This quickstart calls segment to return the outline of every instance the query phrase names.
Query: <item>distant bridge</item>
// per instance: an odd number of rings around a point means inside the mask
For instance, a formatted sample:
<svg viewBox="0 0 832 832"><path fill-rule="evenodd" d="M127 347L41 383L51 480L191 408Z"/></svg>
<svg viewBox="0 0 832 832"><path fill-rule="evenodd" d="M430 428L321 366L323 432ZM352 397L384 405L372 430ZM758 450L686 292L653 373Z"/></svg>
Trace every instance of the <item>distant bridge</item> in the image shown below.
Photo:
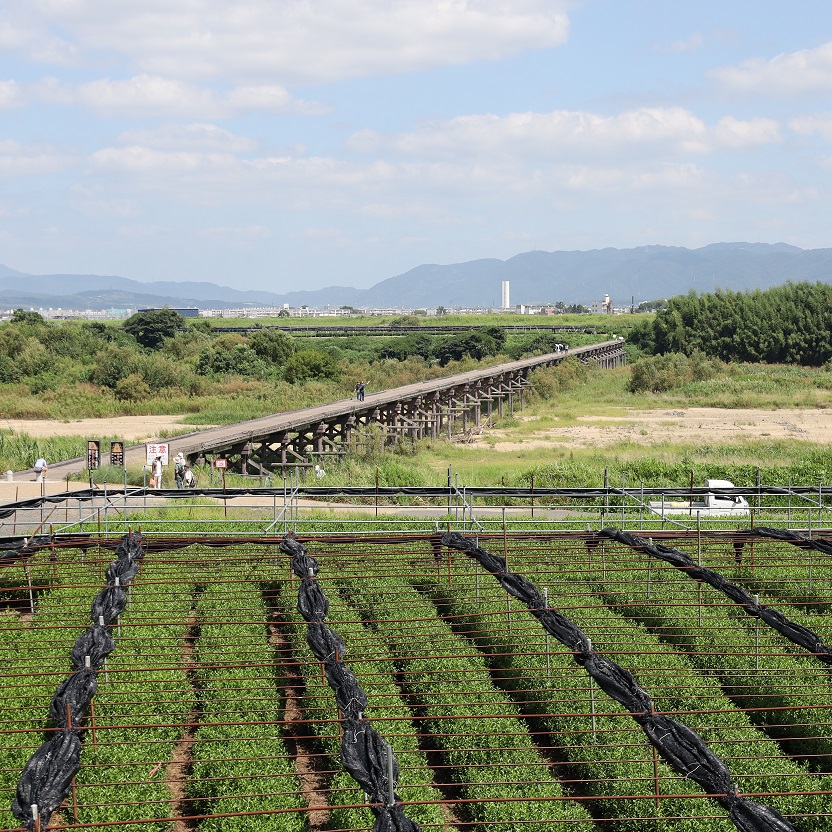
<svg viewBox="0 0 832 832"><path fill-rule="evenodd" d="M567 357L574 357L585 363L594 362L605 368L617 367L625 362L623 341L615 340L506 363L455 375L368 394L365 401L345 400L195 432L167 440L171 455L181 451L191 462L227 457L231 470L250 475L265 474L293 467L306 468L318 461L342 456L348 452L356 432L370 425L377 425L384 429L388 443L395 443L404 438L421 439L480 429L492 416L502 417L506 409L512 413L515 403L522 405L529 374L533 369L560 364ZM85 463L83 457L49 466L50 479L76 473ZM144 444L125 449L125 464L138 466L145 463Z"/></svg>

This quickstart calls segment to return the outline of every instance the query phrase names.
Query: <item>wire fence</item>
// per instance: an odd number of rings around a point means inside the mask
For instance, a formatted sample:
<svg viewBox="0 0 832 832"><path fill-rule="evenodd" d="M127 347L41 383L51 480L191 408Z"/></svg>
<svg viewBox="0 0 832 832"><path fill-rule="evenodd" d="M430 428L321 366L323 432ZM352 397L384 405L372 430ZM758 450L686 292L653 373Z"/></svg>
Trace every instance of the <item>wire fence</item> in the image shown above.
<svg viewBox="0 0 832 832"><path fill-rule="evenodd" d="M528 487L471 487L460 484L450 468L446 487L363 486L306 486L296 474L275 487L173 489L169 490L104 486L69 492L49 493L0 505L0 538L23 537L42 530L63 534L90 531L106 536L123 534L140 522L148 532L169 535L216 531L225 525L228 534L286 534L291 528L302 533L330 526L334 531L348 518L351 530L373 533L380 528L423 530L426 524L471 534L499 530L507 524L533 533L541 529L567 530L582 526L598 530L609 524L629 532L717 529L734 530L762 525L789 530L798 528L811 538L832 522L832 485L762 485L713 489L706 487L612 487L540 487L532 480Z"/></svg>
<svg viewBox="0 0 832 832"><path fill-rule="evenodd" d="M533 615L472 559L442 546L437 531L334 533L327 525L299 537L318 565L317 581L327 598L326 623L344 643L342 661L367 695L366 715L397 756L397 803L424 829L710 830L735 828L714 796L668 767L623 706L610 699L575 662L575 651L548 636ZM145 535L147 551L121 614L109 627L117 646L99 672L98 688L81 731L80 767L64 804L49 820L49 828L368 830L375 826L371 802L338 760L349 735L346 720L307 641L308 624L297 611L298 578L279 547L282 535L185 534ZM511 525L470 537L545 592L547 606L579 625L595 651L630 671L649 694L656 712L695 730L727 765L736 794L777 810L798 830L832 830L832 702L828 667L715 589L638 550L590 532L518 529ZM10 810L22 769L33 752L62 728L48 720L54 690L70 669L70 650L89 622L91 601L101 589L116 539L90 532L38 537L0 572L0 748L0 825L17 828ZM832 569L825 553L743 530L700 530L654 530L654 535L831 643ZM832 536L831 530L815 527L813 541Z"/></svg>

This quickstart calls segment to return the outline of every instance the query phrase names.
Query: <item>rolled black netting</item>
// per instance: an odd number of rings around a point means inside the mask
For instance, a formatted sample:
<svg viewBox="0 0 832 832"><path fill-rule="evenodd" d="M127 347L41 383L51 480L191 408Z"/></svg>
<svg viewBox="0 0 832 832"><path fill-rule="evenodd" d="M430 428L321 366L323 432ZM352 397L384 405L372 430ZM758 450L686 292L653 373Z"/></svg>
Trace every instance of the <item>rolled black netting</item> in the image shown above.
<svg viewBox="0 0 832 832"><path fill-rule="evenodd" d="M341 761L346 771L357 781L368 796L371 810L375 816L373 832L420 832L420 826L405 815L395 788L398 778L398 762L391 748L374 729L364 712L367 706L367 698L351 669L340 660L348 651L340 636L326 625L324 620L328 610L328 600L316 579L319 567L317 561L306 553L305 548L291 531L280 543L281 550L290 556L292 569L301 581L298 592L298 611L307 623L307 642L315 657L323 663L327 681L334 693L341 715L342 730ZM392 783L388 772L392 766Z"/></svg>
<svg viewBox="0 0 832 832"><path fill-rule="evenodd" d="M49 824L51 815L63 802L69 793L72 781L80 766L81 740L80 731L97 688L97 673L116 646L108 627L124 609L127 597L124 585L133 580L144 552L142 535L132 532L121 539L115 551L117 557L106 570L108 585L96 596L91 609L91 625L77 639L71 653L71 660L76 670L60 683L49 706L49 719L55 730L27 762L20 777L11 811L25 829L35 829L39 818L41 829Z"/></svg>
<svg viewBox="0 0 832 832"><path fill-rule="evenodd" d="M742 797L731 784L730 771L722 760L712 752L702 738L690 728L666 715L656 714L649 694L640 686L630 671L596 653L591 647L591 641L578 626L555 611L547 608L541 592L523 576L505 570L505 562L478 546L475 541L454 532L443 535L442 542L446 547L464 552L483 566L499 560L503 566L500 571L489 570L507 591L526 605L547 631L572 651L574 660L585 669L604 692L627 709L660 755L676 772L695 782L729 811L729 817L742 832L797 832L795 827L775 810ZM673 550L669 553L674 560L680 555L687 558L685 554Z"/></svg>
<svg viewBox="0 0 832 832"><path fill-rule="evenodd" d="M742 532L747 536L755 536L771 538L792 544L805 549L811 549L822 552L826 554L832 554L832 542L821 538L810 538L796 531L770 528L761 526Z"/></svg>
<svg viewBox="0 0 832 832"><path fill-rule="evenodd" d="M680 550L653 544L641 537L613 528L604 528L597 533L596 538L613 539L633 549L665 561L682 570L691 578L705 582L722 593L744 609L748 615L757 618L795 644L802 647L826 664L832 664L832 647L825 645L820 636L810 629L789 619L778 611L757 603L754 597L741 587L728 581L718 572L700 566L688 555ZM785 539L780 534L770 536Z"/></svg>

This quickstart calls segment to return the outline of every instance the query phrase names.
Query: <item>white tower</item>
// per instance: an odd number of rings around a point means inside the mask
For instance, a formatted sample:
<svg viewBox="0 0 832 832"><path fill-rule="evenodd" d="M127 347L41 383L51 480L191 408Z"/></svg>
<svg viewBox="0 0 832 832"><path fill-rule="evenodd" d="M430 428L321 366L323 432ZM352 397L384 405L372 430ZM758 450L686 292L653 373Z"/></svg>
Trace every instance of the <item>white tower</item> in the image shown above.
<svg viewBox="0 0 832 832"><path fill-rule="evenodd" d="M504 280L502 283L502 300L501 305L503 310L510 309L510 281Z"/></svg>

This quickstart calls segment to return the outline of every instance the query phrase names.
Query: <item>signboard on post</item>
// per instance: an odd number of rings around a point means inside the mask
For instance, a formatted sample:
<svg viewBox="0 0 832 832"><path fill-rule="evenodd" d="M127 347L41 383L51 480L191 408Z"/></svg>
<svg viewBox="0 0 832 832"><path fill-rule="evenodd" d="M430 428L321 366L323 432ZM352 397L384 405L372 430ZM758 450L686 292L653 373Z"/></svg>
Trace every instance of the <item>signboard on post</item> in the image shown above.
<svg viewBox="0 0 832 832"><path fill-rule="evenodd" d="M111 441L110 446L110 464L113 466L124 467L124 443L121 441Z"/></svg>
<svg viewBox="0 0 832 832"><path fill-rule="evenodd" d="M101 444L100 440L87 440L87 467L90 471L98 469L100 466L100 454Z"/></svg>
<svg viewBox="0 0 832 832"><path fill-rule="evenodd" d="M161 457L161 461L163 465L168 465L169 443L146 443L146 462L149 466L157 457Z"/></svg>
<svg viewBox="0 0 832 832"><path fill-rule="evenodd" d="M224 470L228 468L228 458L216 458L213 463L215 468Z"/></svg>

